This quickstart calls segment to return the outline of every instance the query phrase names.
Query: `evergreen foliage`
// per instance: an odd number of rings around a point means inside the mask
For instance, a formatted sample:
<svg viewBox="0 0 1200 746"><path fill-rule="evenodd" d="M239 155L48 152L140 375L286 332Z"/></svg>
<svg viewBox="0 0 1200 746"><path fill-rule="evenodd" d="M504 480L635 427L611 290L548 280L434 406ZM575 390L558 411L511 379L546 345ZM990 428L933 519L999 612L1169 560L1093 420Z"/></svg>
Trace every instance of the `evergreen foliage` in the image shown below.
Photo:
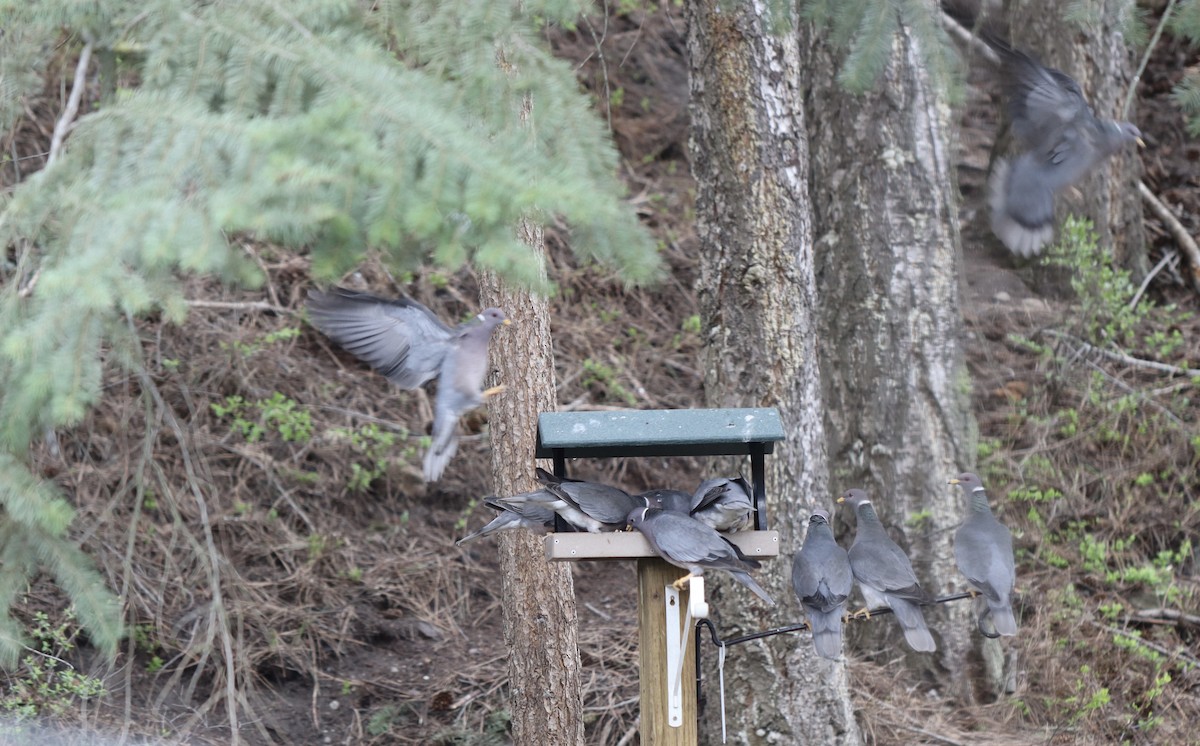
<svg viewBox="0 0 1200 746"><path fill-rule="evenodd" d="M833 45L846 50L846 56L839 75L839 82L852 92L861 93L871 90L893 53L896 35L901 32L901 23L913 35L924 58L926 69L932 77L937 88L945 92L954 100L961 92L959 83L960 77L953 49L942 25L938 3L917 0L805 0L801 13L817 26L828 28Z"/></svg>
<svg viewBox="0 0 1200 746"><path fill-rule="evenodd" d="M105 363L138 370L141 348L132 319L152 311L179 322L188 310L175 278L181 273L214 275L239 285L260 282L259 271L237 248L241 234L309 251L317 276L334 279L375 251L401 273L429 261L450 273L468 262L530 288L547 291L537 255L517 240L513 226L521 216L561 216L572 226L572 247L581 257L610 265L631 283L653 280L660 267L648 235L622 201L615 152L567 65L554 60L538 34L546 23L570 23L582 7L577 0L340 1L316 0L94 0L0 0L0 126L11 125L58 47L92 44L103 77L97 110L79 119L63 153L45 170L26 179L0 205L0 242L14 263L0 290L0 526L6 537L0 574L0 665L15 663L19 640L7 612L23 582L39 567L48 568L71 598L94 643L113 654L119 632L118 609L81 553L65 538L72 511L62 496L24 463L30 442L48 429L78 423L100 394ZM133 89L117 89L118 79L139 81Z"/></svg>
<svg viewBox="0 0 1200 746"><path fill-rule="evenodd" d="M1173 92L1173 96L1187 117L1187 130L1192 137L1200 136L1200 72L1193 68L1186 72L1183 79ZM1193 47L1200 46L1200 0L1181 0L1178 4L1169 25L1172 32L1186 39Z"/></svg>
<svg viewBox="0 0 1200 746"><path fill-rule="evenodd" d="M1067 5L1062 19L1067 23L1083 29L1093 26L1104 25L1110 27L1115 26L1123 36L1126 46L1130 48L1144 48L1149 37L1149 27L1146 21L1148 14L1146 10L1138 6L1135 0L1108 0L1103 7L1097 5L1094 0L1076 0Z"/></svg>

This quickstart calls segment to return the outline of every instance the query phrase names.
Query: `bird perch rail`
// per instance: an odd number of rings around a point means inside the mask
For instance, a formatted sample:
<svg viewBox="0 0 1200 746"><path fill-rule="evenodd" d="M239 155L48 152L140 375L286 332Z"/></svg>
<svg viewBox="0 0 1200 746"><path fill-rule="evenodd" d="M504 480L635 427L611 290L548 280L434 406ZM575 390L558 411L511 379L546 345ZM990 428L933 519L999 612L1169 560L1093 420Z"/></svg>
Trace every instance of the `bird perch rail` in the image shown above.
<svg viewBox="0 0 1200 746"><path fill-rule="evenodd" d="M718 651L718 669L722 730L722 742L725 743L725 715L723 671L726 652L732 646L778 635L810 630L808 622L801 622L726 639L720 637L712 620L705 617L697 619L695 626L695 669L697 714L702 716L706 702L703 692L702 657L702 642L704 637L701 633L701 627L707 628L713 645ZM895 614L891 608L885 606L849 614L844 617L845 623L865 621L875 617ZM922 605L932 605L976 598L979 594L973 590L959 593L938 597Z"/></svg>

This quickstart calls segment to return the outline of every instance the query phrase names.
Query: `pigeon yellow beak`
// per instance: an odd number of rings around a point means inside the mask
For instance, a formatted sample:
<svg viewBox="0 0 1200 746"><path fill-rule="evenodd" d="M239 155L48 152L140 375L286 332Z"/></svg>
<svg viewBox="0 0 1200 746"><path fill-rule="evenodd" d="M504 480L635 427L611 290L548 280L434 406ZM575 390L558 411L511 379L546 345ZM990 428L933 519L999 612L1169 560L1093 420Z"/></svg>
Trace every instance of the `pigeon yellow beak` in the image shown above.
<svg viewBox="0 0 1200 746"><path fill-rule="evenodd" d="M506 326L511 325L511 320L507 318L505 318L502 323L502 324Z"/></svg>
<svg viewBox="0 0 1200 746"><path fill-rule="evenodd" d="M948 480L948 484L953 485L955 485L960 484L960 480L956 478L952 478Z"/></svg>
<svg viewBox="0 0 1200 746"><path fill-rule="evenodd" d="M839 505L845 502L845 497L843 496L839 496L836 501Z"/></svg>
<svg viewBox="0 0 1200 746"><path fill-rule="evenodd" d="M1146 144L1142 138L1140 137L1139 137L1135 139L1137 143L1139 147L1140 148L1145 148Z"/></svg>

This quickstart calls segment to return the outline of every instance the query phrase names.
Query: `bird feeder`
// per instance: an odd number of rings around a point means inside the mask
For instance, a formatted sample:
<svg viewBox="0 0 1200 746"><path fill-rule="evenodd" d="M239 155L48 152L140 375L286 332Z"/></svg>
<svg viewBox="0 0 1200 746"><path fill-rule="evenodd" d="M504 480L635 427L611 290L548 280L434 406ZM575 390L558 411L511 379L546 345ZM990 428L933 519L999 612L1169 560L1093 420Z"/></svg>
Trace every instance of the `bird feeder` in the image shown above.
<svg viewBox="0 0 1200 746"><path fill-rule="evenodd" d="M737 408L729 409L650 410L544 413L539 416L536 458L552 459L554 474L565 478L567 458L600 458L710 456L749 456L754 514L753 530L726 535L748 558L763 559L779 555L778 532L768 530L765 488L765 456L786 436L777 410L773 408ZM649 746L695 744L698 738L696 688L682 685L683 671L694 670L694 652L690 637L693 619L707 618L703 578L693 578L685 591L676 590L672 584L683 571L658 557L639 532L575 533L558 530L545 536L546 557L552 561L637 559L638 570L641 742Z"/></svg>

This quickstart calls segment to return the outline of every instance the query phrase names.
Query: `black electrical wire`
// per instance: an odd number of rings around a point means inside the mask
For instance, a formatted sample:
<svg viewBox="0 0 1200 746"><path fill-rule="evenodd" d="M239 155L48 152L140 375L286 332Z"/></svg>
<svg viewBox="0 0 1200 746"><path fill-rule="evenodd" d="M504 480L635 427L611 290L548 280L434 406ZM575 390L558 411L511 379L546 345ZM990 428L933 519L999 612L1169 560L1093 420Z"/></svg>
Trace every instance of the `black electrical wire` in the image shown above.
<svg viewBox="0 0 1200 746"><path fill-rule="evenodd" d="M696 621L695 634L695 666L698 714L704 711L704 698L702 689L701 653L703 636L700 631L702 627L707 628L713 645L718 648L728 648L732 646L777 635L808 630L809 626L805 621L781 627L773 628L724 640L719 636L715 624L709 619L701 619ZM889 606L869 610L864 614L857 612L847 617L847 621L861 621L878 616L889 615L895 613ZM932 605L973 598L977 596L977 592L965 592L936 598L922 605Z"/></svg>

